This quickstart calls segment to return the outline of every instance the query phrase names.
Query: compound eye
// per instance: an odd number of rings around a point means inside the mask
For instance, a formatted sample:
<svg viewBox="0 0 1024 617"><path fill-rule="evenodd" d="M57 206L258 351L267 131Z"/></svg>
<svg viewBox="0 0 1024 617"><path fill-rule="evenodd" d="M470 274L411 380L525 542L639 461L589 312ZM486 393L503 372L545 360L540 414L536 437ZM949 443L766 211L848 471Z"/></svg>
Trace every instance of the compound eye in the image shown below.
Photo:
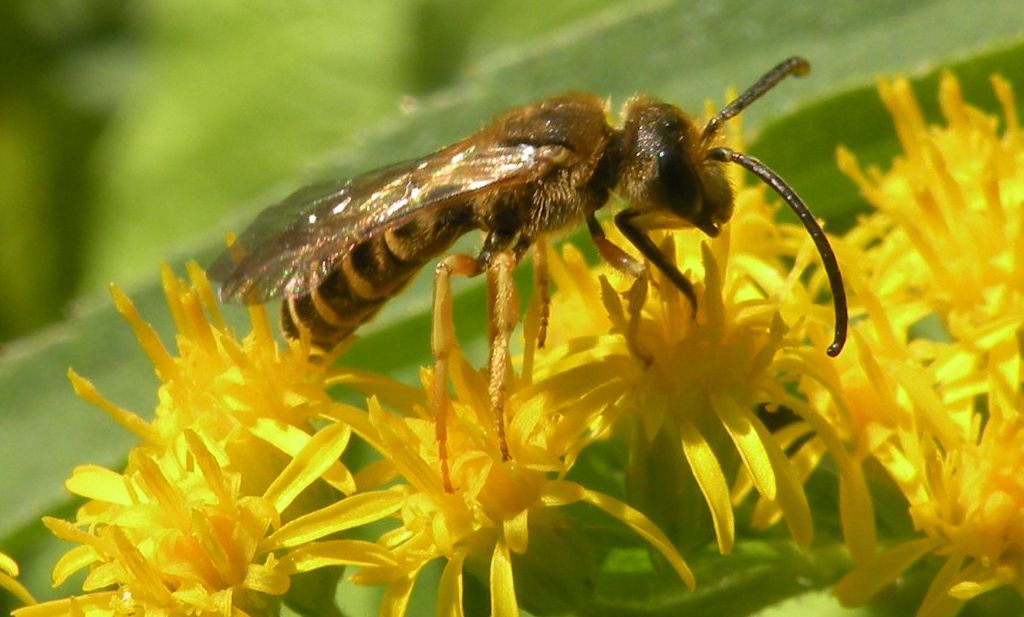
<svg viewBox="0 0 1024 617"><path fill-rule="evenodd" d="M688 222L692 223L701 210L700 205L701 181L689 158L682 150L681 145L675 145L661 149L658 153L658 176L655 189L659 194L660 202L673 213Z"/></svg>

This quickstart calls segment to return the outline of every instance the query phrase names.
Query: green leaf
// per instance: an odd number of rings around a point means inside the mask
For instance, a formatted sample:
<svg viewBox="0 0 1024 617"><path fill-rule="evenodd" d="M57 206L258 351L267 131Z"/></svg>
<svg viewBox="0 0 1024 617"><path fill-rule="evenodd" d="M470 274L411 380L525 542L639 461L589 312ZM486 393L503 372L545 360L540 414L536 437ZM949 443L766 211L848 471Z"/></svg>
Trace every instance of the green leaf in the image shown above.
<svg viewBox="0 0 1024 617"><path fill-rule="evenodd" d="M998 0L979 0L968 10L957 0L909 3L841 1L825 5L732 1L710 4L664 2L620 3L598 12L588 11L549 33L487 49L475 42L473 72L455 79L448 87L410 102L410 112L398 112L397 95L402 89L387 68L350 73L326 56L334 37L358 35L368 54L378 53L375 40L335 14L311 19L302 9L252 15L234 15L226 4L213 9L151 4L149 11L164 11L151 43L164 45L153 58L174 51L190 58L187 68L148 65L136 68L139 81L155 70L182 92L154 94L108 134L104 159L120 161L121 169L104 183L111 203L119 201L145 221L125 220L125 208L112 209L95 219L94 258L93 282L121 270L129 279L141 268L152 273L148 282L128 290L140 309L172 345L173 337L157 284L157 258L168 250L162 239L177 228L196 238L175 240L176 264L191 256L206 264L221 247L223 228L212 229L221 218L202 212L215 201L235 203L259 189L280 197L303 180L283 181L314 161L315 177L346 176L423 153L469 134L501 109L573 88L609 94L616 109L629 94L643 90L698 112L706 98L721 100L725 86L743 87L784 56L799 53L811 59L815 71L806 79L785 84L750 109L744 126L755 129L789 111L788 124L764 132L755 151L793 183L820 216L854 212L860 207L854 197L830 198L845 182L831 166L837 134L855 149L864 144L881 159L894 142L883 116L873 117L864 108L872 98L870 81L877 72L911 71L965 58L965 75L1000 69L1010 78L1021 75L1021 47L974 61L980 51L1020 40L1019 8ZM64 376L69 365L96 382L102 394L147 416L155 403L153 371L102 293L81 304L66 322L8 346L0 362L0 464L4 505L0 510L0 548L13 553L24 567L23 579L41 599L55 596L45 587L59 544L40 532L39 516L69 506L62 484L74 465L89 462L116 467L132 442L99 412L74 398ZM365 330L343 361L364 370L382 370L411 381L419 365L429 362L429 276L422 277ZM459 281L456 309L460 339L478 362L484 345L485 319L480 283ZM302 98L291 79L302 74L354 83L349 109L345 97ZM253 49L247 65L210 47L209 27L219 34L241 23ZM190 96L207 87L230 97L194 125L180 123L190 112ZM291 114L268 119L257 102L262 94L296 106ZM125 127L139 117L168 124L159 140L143 126ZM366 19L402 21L405 10L374 3L382 12ZM237 211L231 227L237 230L263 203ZM259 35L278 26L297 29L285 38ZM358 119L363 128L330 128L347 119ZM292 137L277 150L275 140L290 129ZM969 89L967 99L986 105L987 100ZM167 135L192 145L177 151ZM178 192L178 182L193 175L188 190ZM401 37L406 30L395 28L380 37ZM211 191L198 198L194 188L205 183ZM349 144L345 150L331 153L334 143ZM172 212L157 214L157 201ZM214 123L220 113L230 121Z"/></svg>

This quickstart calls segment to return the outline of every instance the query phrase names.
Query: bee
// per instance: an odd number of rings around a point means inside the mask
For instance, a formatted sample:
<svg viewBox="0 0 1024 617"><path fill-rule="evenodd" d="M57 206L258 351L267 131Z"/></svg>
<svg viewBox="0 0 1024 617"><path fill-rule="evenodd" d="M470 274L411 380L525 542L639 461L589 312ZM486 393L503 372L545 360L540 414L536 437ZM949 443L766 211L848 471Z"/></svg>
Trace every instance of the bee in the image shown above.
<svg viewBox="0 0 1024 617"><path fill-rule="evenodd" d="M702 126L676 106L643 96L632 97L623 107L621 127L609 124L605 102L590 93L570 93L511 110L471 136L424 157L405 161L349 179L305 187L261 213L209 270L222 300L254 304L283 298L281 317L284 334L294 339L307 330L314 346L328 351L350 335L402 289L425 264L446 252L455 240L471 230L483 231L482 247L477 255L447 255L436 266L432 345L436 360L433 412L444 414L444 365L454 342L440 315L450 310L449 277L488 273L492 288L491 403L502 456L509 459L503 420L504 375L508 338L516 322L510 271L530 249L550 236L585 223L601 257L620 270L643 277L647 266L607 239L596 215L616 191L630 205L614 215L614 224L647 261L660 270L697 310L693 284L658 250L647 231L694 227L714 238L732 215L735 200L724 170L726 162L740 165L769 185L798 216L816 245L825 267L834 300L835 332L827 354L837 356L845 341L848 320L844 287L837 260L820 226L794 190L759 160L716 143L722 125L786 77L806 75L810 65L802 57L791 57L773 68ZM439 451L444 464L444 418L438 420Z"/></svg>

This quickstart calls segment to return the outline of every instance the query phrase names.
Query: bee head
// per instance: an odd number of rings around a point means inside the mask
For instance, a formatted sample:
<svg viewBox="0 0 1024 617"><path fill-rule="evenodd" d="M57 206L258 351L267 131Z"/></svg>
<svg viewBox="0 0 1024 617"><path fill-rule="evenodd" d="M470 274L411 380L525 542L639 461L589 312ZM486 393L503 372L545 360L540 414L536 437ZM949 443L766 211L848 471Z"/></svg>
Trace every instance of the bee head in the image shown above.
<svg viewBox="0 0 1024 617"><path fill-rule="evenodd" d="M731 217L733 210L733 192L726 178L723 162L708 158L701 131L687 115L675 106L639 97L628 101L623 114L625 119L622 134L622 153L621 188L630 202L645 211L643 225L649 228L675 228L693 226L714 237Z"/></svg>
<svg viewBox="0 0 1024 617"><path fill-rule="evenodd" d="M729 163L739 165L756 176L775 191L800 219L818 249L832 290L836 317L834 339L827 352L834 357L840 352L845 342L848 318L844 285L835 255L822 229L795 191L776 173L754 157L714 144L723 124L735 116L788 76L805 76L811 68L805 59L794 56L777 65L712 117L702 130L677 107L640 97L629 101L624 110L624 125L620 135L620 186L631 203L628 228L641 237L644 230L672 228L691 225L712 236L718 235L721 226L731 218L733 207L733 193L725 177L724 164Z"/></svg>

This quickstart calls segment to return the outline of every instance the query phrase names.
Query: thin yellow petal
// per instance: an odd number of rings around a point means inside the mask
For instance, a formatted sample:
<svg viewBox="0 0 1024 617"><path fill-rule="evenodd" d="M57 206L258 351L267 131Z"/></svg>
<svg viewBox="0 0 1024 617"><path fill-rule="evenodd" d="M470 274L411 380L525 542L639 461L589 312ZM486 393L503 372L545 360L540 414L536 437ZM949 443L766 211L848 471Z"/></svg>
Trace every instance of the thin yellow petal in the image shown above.
<svg viewBox="0 0 1024 617"><path fill-rule="evenodd" d="M960 553L954 553L948 557L942 567L933 579L917 613L917 617L951 617L956 614L965 602L949 594L949 590L955 583L964 560L964 555Z"/></svg>
<svg viewBox="0 0 1024 617"><path fill-rule="evenodd" d="M127 506L131 504L132 500L125 484L125 477L118 473L96 465L81 465L74 469L71 476L65 481L65 486L70 492L83 497L107 503Z"/></svg>
<svg viewBox="0 0 1024 617"><path fill-rule="evenodd" d="M529 509L525 509L511 518L504 520L503 527L505 541L511 551L517 554L522 554L526 552L528 547L528 519Z"/></svg>
<svg viewBox="0 0 1024 617"><path fill-rule="evenodd" d="M220 503L226 504L233 502L223 471L221 464L209 449L206 443L200 435L191 430L185 430L184 436L195 464L200 470L209 488L217 497Z"/></svg>
<svg viewBox="0 0 1024 617"><path fill-rule="evenodd" d="M68 578L100 561L101 557L92 546L76 546L62 555L54 566L51 576L53 581L54 587L63 584Z"/></svg>
<svg viewBox="0 0 1024 617"><path fill-rule="evenodd" d="M10 557L0 551L0 589L5 589L13 595L21 603L26 605L35 604L35 600L25 587L14 578L19 575L19 569L16 562Z"/></svg>
<svg viewBox="0 0 1024 617"><path fill-rule="evenodd" d="M299 427L276 419L266 418L260 418L250 428L252 434L272 445L293 458L297 457L309 444L311 437L306 431ZM347 495L355 492L356 484L351 472L336 460L320 473L319 477ZM344 423L340 423L344 431L350 431L351 427ZM350 435L346 432L343 436L346 444Z"/></svg>
<svg viewBox="0 0 1024 617"><path fill-rule="evenodd" d="M520 617L516 596L510 555L508 546L502 541L498 541L495 546L490 565L491 617Z"/></svg>
<svg viewBox="0 0 1024 617"><path fill-rule="evenodd" d="M129 298L114 285L110 285L110 292L114 300L116 309L129 324L141 346L156 370L161 380L165 382L178 376L178 371L173 359L164 346L155 330L143 320Z"/></svg>
<svg viewBox="0 0 1024 617"><path fill-rule="evenodd" d="M941 542L930 538L922 538L900 544L863 563L841 579L833 588L833 593L844 606L860 606L866 603L877 593L892 582L919 559L937 547Z"/></svg>
<svg viewBox="0 0 1024 617"><path fill-rule="evenodd" d="M24 607L13 611L11 617L63 617L85 615L90 617L115 614L111 607L116 601L118 592L114 591L93 593Z"/></svg>
<svg viewBox="0 0 1024 617"><path fill-rule="evenodd" d="M378 544L359 540L333 540L321 542L313 542L299 546L282 557L281 562L288 569L298 572L304 572L324 567L340 565L365 566L392 566L397 564L392 553Z"/></svg>
<svg viewBox="0 0 1024 617"><path fill-rule="evenodd" d="M128 410L114 404L109 401L100 394L91 381L77 374L74 370L69 368L67 374L76 395L83 400L101 409L120 426L135 435L143 442L153 444L160 443L159 435L156 431L147 421Z"/></svg>
<svg viewBox="0 0 1024 617"><path fill-rule="evenodd" d="M833 425L804 402L788 396L785 403L796 411L813 429L825 445L839 469L840 507L841 522L845 539L855 562L860 563L870 558L874 553L877 540L873 504L862 466L854 461Z"/></svg>
<svg viewBox="0 0 1024 617"><path fill-rule="evenodd" d="M770 434L760 421L753 421L752 425L763 444L767 444L766 452L778 487L776 502L782 511L786 523L794 540L802 547L809 547L813 534L813 522L808 502L800 479L788 458L772 441Z"/></svg>
<svg viewBox="0 0 1024 617"><path fill-rule="evenodd" d="M326 471L337 464L348 443L351 432L350 427L335 422L316 432L274 480L265 492L264 497L273 503L278 512L283 512L302 491L318 479ZM351 480L351 492L355 492L354 480Z"/></svg>
<svg viewBox="0 0 1024 617"><path fill-rule="evenodd" d="M711 404L737 449L756 488L767 499L776 500L776 478L768 454L765 449L765 444L755 428L751 413L738 404L728 393L717 389L710 392Z"/></svg>
<svg viewBox="0 0 1024 617"><path fill-rule="evenodd" d="M168 605L171 601L172 592L161 578L154 565L149 562L139 549L126 535L119 527L113 526L106 530L116 547L118 554L117 562L127 571L128 575L136 579L137 583L142 586L148 596L152 597L158 605Z"/></svg>
<svg viewBox="0 0 1024 617"><path fill-rule="evenodd" d="M247 568L243 586L248 589L262 593L279 596L285 594L290 586L290 579L287 573L271 565L250 564Z"/></svg>
<svg viewBox="0 0 1024 617"><path fill-rule="evenodd" d="M920 412L920 419L923 425L927 426L930 432L936 436L947 450L955 449L962 441L964 436L953 421L946 407L933 388L924 370L916 370L898 361L887 365L887 370L903 387L909 397L915 409Z"/></svg>
<svg viewBox="0 0 1024 617"><path fill-rule="evenodd" d="M217 329L225 329L225 324L217 302L215 294L209 282L206 272L199 264L194 261L189 261L186 265L186 270L192 287L196 292L203 307L206 311L211 321Z"/></svg>
<svg viewBox="0 0 1024 617"><path fill-rule="evenodd" d="M397 382L390 378L376 373L346 367L341 371L328 375L325 380L325 386L344 385L364 394L368 397L375 396L387 407L398 409L411 409L417 405L423 405L425 401L424 393L422 389Z"/></svg>
<svg viewBox="0 0 1024 617"><path fill-rule="evenodd" d="M402 506L407 496L407 490L403 487L396 487L391 489L353 495L321 509L295 519L286 524L264 541L261 546L261 551L265 552L309 542L333 533L381 520L397 512Z"/></svg>
<svg viewBox="0 0 1024 617"><path fill-rule="evenodd" d="M45 527L58 538L74 544L85 544L94 545L98 542L95 537L79 529L73 524L67 521L53 517L45 516L41 519Z"/></svg>
<svg viewBox="0 0 1024 617"><path fill-rule="evenodd" d="M698 485L704 496L711 513L719 550L723 555L731 552L735 536L735 523L728 485L717 458L710 446L693 423L680 423L679 427L683 451Z"/></svg>
<svg viewBox="0 0 1024 617"><path fill-rule="evenodd" d="M979 595L995 589L1004 585L1014 585L1017 578L1017 570L1015 566L998 566L994 568L986 565L979 561L974 561L958 573L956 579L950 586L948 592L952 597L965 602Z"/></svg>
<svg viewBox="0 0 1024 617"><path fill-rule="evenodd" d="M407 576L396 579L389 583L381 600L381 604L379 613L379 617L404 617L406 612L417 573L415 571Z"/></svg>
<svg viewBox="0 0 1024 617"><path fill-rule="evenodd" d="M437 617L464 617L463 602L463 564L466 554L462 551L456 551L448 561L442 574L439 584L436 608L435 610Z"/></svg>
<svg viewBox="0 0 1024 617"><path fill-rule="evenodd" d="M342 404L334 404L325 410L327 416L351 427L353 431L373 448L380 452L387 452L386 447L382 444L378 430L371 422L369 413L353 406ZM376 397L369 397L368 406L380 406Z"/></svg>
<svg viewBox="0 0 1024 617"><path fill-rule="evenodd" d="M692 590L695 586L695 580L691 571L685 561L662 531L644 515L630 506L609 496L589 490L568 481L552 481L545 484L542 500L551 505L563 505L579 500L592 504L625 524L647 541L666 558L683 581Z"/></svg>

